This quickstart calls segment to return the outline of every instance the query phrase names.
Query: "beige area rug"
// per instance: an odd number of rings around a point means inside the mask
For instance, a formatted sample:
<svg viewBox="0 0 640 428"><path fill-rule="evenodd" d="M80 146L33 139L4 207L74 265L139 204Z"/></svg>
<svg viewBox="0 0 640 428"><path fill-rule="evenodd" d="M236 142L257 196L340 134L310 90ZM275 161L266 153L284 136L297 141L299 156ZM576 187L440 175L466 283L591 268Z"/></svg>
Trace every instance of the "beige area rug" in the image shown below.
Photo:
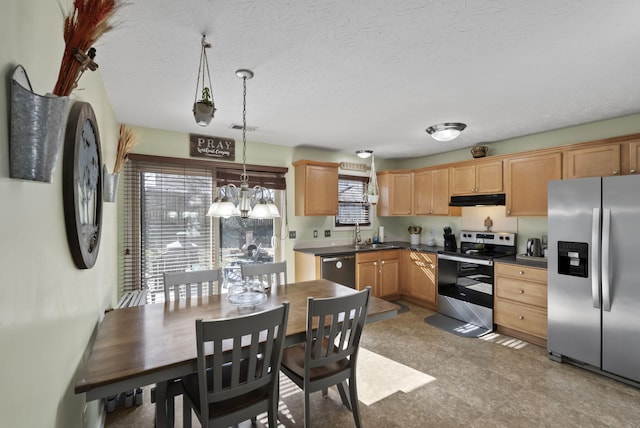
<svg viewBox="0 0 640 428"><path fill-rule="evenodd" d="M357 375L358 393L359 401L368 406L398 391L407 393L435 380L436 378L390 359L368 350L360 347L358 356L357 369Z"/></svg>

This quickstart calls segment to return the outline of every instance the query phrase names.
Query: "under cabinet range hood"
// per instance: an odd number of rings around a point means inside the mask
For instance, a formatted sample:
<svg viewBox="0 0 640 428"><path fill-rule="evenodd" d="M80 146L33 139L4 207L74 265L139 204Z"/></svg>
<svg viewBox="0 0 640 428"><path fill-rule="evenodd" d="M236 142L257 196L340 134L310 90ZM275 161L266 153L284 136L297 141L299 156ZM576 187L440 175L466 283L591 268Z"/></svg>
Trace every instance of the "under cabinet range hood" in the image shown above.
<svg viewBox="0 0 640 428"><path fill-rule="evenodd" d="M451 196L449 206L463 207L476 206L503 206L506 204L505 199L505 194L483 194L481 195L473 195L455 196Z"/></svg>

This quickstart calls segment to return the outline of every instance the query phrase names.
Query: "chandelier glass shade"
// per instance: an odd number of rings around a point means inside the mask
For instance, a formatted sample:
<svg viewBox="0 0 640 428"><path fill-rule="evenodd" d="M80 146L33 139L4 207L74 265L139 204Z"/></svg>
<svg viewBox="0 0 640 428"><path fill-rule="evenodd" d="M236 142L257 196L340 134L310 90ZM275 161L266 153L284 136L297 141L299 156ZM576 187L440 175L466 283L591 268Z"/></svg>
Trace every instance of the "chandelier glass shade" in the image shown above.
<svg viewBox="0 0 640 428"><path fill-rule="evenodd" d="M249 187L249 177L246 170L246 80L252 78L254 74L251 70L241 69L236 71L236 76L243 79L243 126L242 130L243 146L243 171L240 177L240 187L231 184L224 185L217 189L218 194L211 205L206 215L209 216L228 218L234 216L239 216L244 219L250 218L255 219L270 219L281 216L271 196L270 190L260 186Z"/></svg>

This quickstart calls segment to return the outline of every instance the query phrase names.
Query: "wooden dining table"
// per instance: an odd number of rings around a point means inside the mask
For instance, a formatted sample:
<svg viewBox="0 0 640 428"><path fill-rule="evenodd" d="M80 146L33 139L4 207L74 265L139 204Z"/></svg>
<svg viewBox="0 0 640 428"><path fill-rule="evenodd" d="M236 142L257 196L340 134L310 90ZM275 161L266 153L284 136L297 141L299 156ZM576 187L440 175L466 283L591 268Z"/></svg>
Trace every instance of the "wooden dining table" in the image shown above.
<svg viewBox="0 0 640 428"><path fill-rule="evenodd" d="M197 371L196 363L197 359L195 327L195 319L219 319L232 318L248 313L271 309L287 301L290 305L285 342L285 346L305 341L308 297L321 298L337 297L356 292L354 289L323 279L272 286L267 293L267 301L253 308L238 308L227 301L225 294L173 301L119 309L107 312L99 326L90 354L81 376L75 386L75 394L84 393L87 401L104 398L147 385L157 384L159 390L156 394L156 427L166 426L167 420L166 383L172 379L179 378ZM387 301L371 296L368 308L367 323L388 319L397 316L399 306Z"/></svg>

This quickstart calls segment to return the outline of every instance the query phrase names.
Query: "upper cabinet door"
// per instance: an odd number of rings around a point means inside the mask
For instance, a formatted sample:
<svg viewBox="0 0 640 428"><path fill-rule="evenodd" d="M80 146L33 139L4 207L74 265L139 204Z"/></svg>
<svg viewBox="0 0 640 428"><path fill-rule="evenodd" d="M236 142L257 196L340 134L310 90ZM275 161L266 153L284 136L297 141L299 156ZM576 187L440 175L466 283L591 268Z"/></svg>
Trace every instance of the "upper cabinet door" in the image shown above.
<svg viewBox="0 0 640 428"><path fill-rule="evenodd" d="M432 171L428 170L429 171L418 171L414 172L414 208L413 213L416 215L426 215L431 214L432 208Z"/></svg>
<svg viewBox="0 0 640 428"><path fill-rule="evenodd" d="M409 171L384 171L378 174L378 184L380 195L376 213L380 216L407 216L412 214L413 196L413 173Z"/></svg>
<svg viewBox="0 0 640 428"><path fill-rule="evenodd" d="M620 143L609 144L590 147L564 150L563 178L568 179L586 177L613 176L620 175L621 167L621 158Z"/></svg>
<svg viewBox="0 0 640 428"><path fill-rule="evenodd" d="M496 161L488 162L484 161L476 164L476 192L489 194L494 193L501 193L503 190L503 165L502 161Z"/></svg>
<svg viewBox="0 0 640 428"><path fill-rule="evenodd" d="M447 168L442 169L436 169L415 171L413 179L414 193L414 204L413 215L449 215L449 172Z"/></svg>
<svg viewBox="0 0 640 428"><path fill-rule="evenodd" d="M295 214L299 216L332 216L337 214L338 208L338 168L339 164L335 163L308 161L309 160L301 160L293 163L295 170Z"/></svg>
<svg viewBox="0 0 640 428"><path fill-rule="evenodd" d="M629 168L628 171L629 174L638 174L640 171L640 140L635 140L628 143Z"/></svg>
<svg viewBox="0 0 640 428"><path fill-rule="evenodd" d="M479 193L485 194L498 193L503 192L503 169L502 160L497 161L482 161L460 166L455 166L450 168L450 177L451 195L467 195Z"/></svg>
<svg viewBox="0 0 640 428"><path fill-rule="evenodd" d="M450 177L451 195L467 195L475 193L476 185L476 169L475 165L465 165L463 166L458 166L450 168Z"/></svg>
<svg viewBox="0 0 640 428"><path fill-rule="evenodd" d="M516 157L505 160L506 213L510 216L546 216L548 211L547 194L548 180L561 180L562 168L562 154L558 152L545 154Z"/></svg>

